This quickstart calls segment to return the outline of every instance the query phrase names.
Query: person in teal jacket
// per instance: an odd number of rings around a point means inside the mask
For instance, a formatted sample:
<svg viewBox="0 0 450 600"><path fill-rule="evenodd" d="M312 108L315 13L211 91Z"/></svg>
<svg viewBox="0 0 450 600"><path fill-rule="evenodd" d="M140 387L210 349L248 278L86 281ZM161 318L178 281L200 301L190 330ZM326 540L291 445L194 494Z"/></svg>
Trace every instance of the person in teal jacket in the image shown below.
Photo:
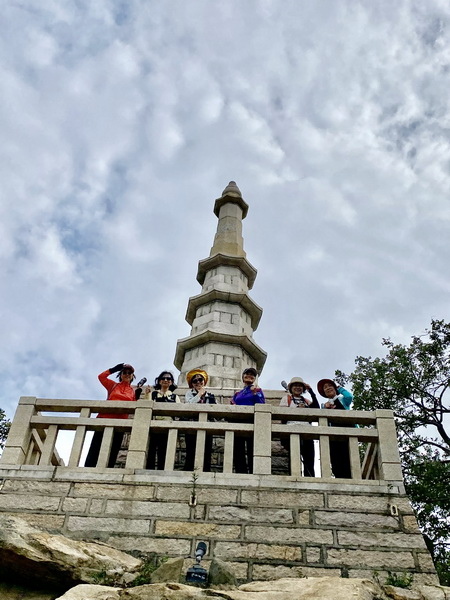
<svg viewBox="0 0 450 600"><path fill-rule="evenodd" d="M349 410L353 399L353 394L341 386L338 386L332 379L323 379L318 382L317 387L319 394L328 400L322 406L326 409ZM348 439L342 440L330 440L330 457L332 472L336 478L351 478L351 472ZM336 424L330 423L330 425L339 426Z"/></svg>

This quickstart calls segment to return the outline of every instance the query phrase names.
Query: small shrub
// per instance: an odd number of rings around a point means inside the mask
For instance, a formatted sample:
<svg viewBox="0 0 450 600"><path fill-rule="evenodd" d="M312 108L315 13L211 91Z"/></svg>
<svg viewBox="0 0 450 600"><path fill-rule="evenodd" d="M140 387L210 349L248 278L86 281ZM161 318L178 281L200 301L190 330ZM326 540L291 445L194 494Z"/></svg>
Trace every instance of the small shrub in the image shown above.
<svg viewBox="0 0 450 600"><path fill-rule="evenodd" d="M121 576L118 574L108 574L108 572L103 570L93 574L92 578L94 583L98 585L102 585L116 587L121 585Z"/></svg>
<svg viewBox="0 0 450 600"><path fill-rule="evenodd" d="M410 589L413 579L413 575L410 573L393 573L388 570L388 576L386 580L385 584L405 589Z"/></svg>
<svg viewBox="0 0 450 600"><path fill-rule="evenodd" d="M151 582L151 576L156 569L162 564L168 560L168 557L160 557L155 555L144 562L140 569L137 577L130 583L128 587L134 587L152 583Z"/></svg>

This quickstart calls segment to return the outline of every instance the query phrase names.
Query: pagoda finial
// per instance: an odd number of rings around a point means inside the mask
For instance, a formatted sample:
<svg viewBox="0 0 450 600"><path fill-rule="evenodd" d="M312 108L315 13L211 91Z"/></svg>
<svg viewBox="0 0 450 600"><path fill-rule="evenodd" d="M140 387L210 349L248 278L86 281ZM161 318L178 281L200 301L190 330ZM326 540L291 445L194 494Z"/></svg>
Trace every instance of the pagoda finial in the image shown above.
<svg viewBox="0 0 450 600"><path fill-rule="evenodd" d="M214 212L216 216L220 219L220 211L223 206L227 204L233 204L241 208L241 214L240 218L241 220L245 218L247 214L248 210L248 205L244 200L242 196L241 192L237 185L235 181L230 181L228 185L224 189L220 198L216 199L214 207Z"/></svg>
<svg viewBox="0 0 450 600"><path fill-rule="evenodd" d="M242 197L242 195L235 181L230 181L229 183L223 191L222 193L222 197L228 195L232 195L238 197Z"/></svg>
<svg viewBox="0 0 450 600"><path fill-rule="evenodd" d="M245 253L243 249L242 226L242 220L247 215L248 207L247 203L245 202L239 189L234 181L230 181L223 191L221 197L215 200L214 211L219 220L213 246L210 255L221 254L245 257Z"/></svg>

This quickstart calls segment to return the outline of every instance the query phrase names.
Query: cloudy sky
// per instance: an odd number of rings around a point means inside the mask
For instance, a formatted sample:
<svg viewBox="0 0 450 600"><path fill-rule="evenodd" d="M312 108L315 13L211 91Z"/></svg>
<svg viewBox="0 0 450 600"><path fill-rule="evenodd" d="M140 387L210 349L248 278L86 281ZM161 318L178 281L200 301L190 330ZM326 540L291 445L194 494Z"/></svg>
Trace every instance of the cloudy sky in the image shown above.
<svg viewBox="0 0 450 600"><path fill-rule="evenodd" d="M245 250L259 273L250 296L265 310L254 339L269 355L259 383L266 388L279 388L280 380L299 375L312 384L338 369L351 372L356 355L382 355L382 337L405 343L428 326L432 317L450 320L449 174L450 6L447 0L317 0L229 0L222 2L201 0L9 1L3 3L0 36L1 217L0 221L1 289L1 406L11 418L20 395L56 398L105 398L96 374L120 361L133 363L139 376L153 378L163 369L172 367L177 340L191 331L184 319L188 298L201 292L196 277L198 261L208 256L217 225L212 206L230 180L236 180L250 208L244 223Z"/></svg>

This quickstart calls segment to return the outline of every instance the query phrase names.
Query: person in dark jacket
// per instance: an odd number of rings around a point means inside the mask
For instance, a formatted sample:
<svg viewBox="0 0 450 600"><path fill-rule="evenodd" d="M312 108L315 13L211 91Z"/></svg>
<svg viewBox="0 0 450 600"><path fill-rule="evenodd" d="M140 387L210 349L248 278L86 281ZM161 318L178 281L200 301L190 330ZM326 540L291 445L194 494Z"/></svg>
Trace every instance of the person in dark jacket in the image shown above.
<svg viewBox="0 0 450 600"><path fill-rule="evenodd" d="M284 395L280 402L280 406L289 407L295 410L313 408L319 409L320 407L316 396L310 385L304 382L302 378L298 377L293 377L288 385L288 394ZM300 443L300 452L303 465L304 477L315 477L315 470L314 466L315 458L314 440L301 438ZM305 421L288 421L287 424L294 424L298 423L304 425L309 422ZM290 452L290 444L282 443ZM304 395L308 392L310 399Z"/></svg>
<svg viewBox="0 0 450 600"><path fill-rule="evenodd" d="M319 394L328 400L323 405L324 409L341 410L349 410L354 396L347 390L341 386L338 386L332 379L323 379L318 382L317 387ZM330 458L333 475L337 478L351 478L351 471L348 439L343 440L330 440ZM335 423L330 422L329 425L340 426Z"/></svg>
<svg viewBox="0 0 450 600"><path fill-rule="evenodd" d="M164 470L168 437L168 430L158 431L150 431L150 438L149 445L146 468L151 469ZM174 382L174 378L172 373L168 371L163 371L155 380L154 389L151 394L151 399L156 402L180 402L180 398L174 392L177 386ZM156 417L157 420L171 420L171 417Z"/></svg>
<svg viewBox="0 0 450 600"><path fill-rule="evenodd" d="M256 384L257 372L255 368L251 367L244 370L242 375L242 379L244 386L241 390L236 392L231 400L231 404L243 406L253 406L260 403L265 403L265 398L262 390ZM233 460L234 458L234 467L236 473L253 473L253 436L239 436L235 435Z"/></svg>

